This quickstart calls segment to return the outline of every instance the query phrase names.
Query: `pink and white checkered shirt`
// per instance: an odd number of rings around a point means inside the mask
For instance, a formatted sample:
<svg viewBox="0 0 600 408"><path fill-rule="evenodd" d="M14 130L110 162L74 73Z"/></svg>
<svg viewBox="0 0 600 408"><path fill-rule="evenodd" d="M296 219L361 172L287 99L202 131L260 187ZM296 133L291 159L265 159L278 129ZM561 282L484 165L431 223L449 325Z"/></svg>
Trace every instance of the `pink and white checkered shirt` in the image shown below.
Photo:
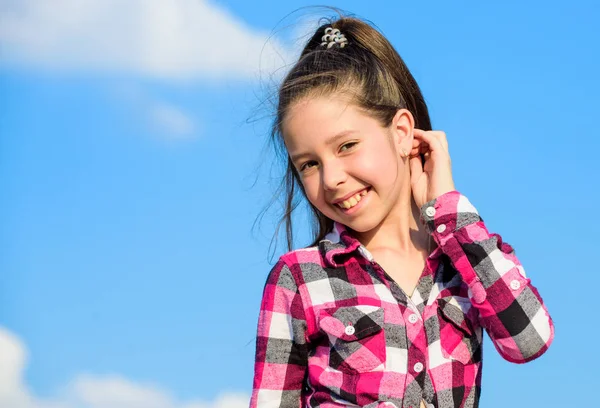
<svg viewBox="0 0 600 408"><path fill-rule="evenodd" d="M315 247L293 251L281 257L270 273L264 291L258 324L255 369L251 407L338 407L342 406L418 408L422 400L431 408L478 407L481 385L482 331L485 327L499 353L508 361L522 363L535 359L547 350L554 336L553 323L540 296L527 277L511 246L503 242L499 235L489 233L478 213L465 196L455 190L425 204L421 210L421 219L439 246L428 257L424 271L412 296L408 297L374 260L367 250L340 224Z"/></svg>

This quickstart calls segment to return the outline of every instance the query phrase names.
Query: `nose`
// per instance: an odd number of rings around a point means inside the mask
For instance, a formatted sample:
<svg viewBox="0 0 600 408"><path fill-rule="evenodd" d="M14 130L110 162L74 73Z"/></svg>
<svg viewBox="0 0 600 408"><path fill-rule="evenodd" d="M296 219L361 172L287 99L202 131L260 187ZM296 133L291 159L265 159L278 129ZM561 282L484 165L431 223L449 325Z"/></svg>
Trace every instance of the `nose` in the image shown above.
<svg viewBox="0 0 600 408"><path fill-rule="evenodd" d="M342 165L338 162L332 162L327 164L322 164L321 168L323 173L321 174L323 187L326 190L331 191L336 189L347 180L347 175Z"/></svg>

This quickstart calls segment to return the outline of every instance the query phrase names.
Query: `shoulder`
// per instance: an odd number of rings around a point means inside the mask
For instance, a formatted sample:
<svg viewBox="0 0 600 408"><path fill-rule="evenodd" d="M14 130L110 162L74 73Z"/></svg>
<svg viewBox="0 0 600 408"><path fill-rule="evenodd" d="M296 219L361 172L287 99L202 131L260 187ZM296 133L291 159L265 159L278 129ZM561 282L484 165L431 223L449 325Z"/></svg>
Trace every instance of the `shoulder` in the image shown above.
<svg viewBox="0 0 600 408"><path fill-rule="evenodd" d="M284 279L292 279L299 287L308 280L312 280L314 275L322 275L326 268L326 264L324 256L318 245L294 250L281 255L278 260L272 268L267 279L267 283L274 283Z"/></svg>

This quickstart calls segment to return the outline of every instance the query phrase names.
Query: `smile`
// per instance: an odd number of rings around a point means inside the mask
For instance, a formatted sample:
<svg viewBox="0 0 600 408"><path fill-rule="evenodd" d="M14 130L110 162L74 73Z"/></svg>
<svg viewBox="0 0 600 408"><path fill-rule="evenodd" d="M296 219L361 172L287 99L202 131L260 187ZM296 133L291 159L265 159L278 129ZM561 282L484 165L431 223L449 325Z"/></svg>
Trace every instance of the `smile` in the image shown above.
<svg viewBox="0 0 600 408"><path fill-rule="evenodd" d="M336 205L345 210L348 210L352 208L357 205L368 192L368 189L366 189L361 191L341 202L336 203Z"/></svg>

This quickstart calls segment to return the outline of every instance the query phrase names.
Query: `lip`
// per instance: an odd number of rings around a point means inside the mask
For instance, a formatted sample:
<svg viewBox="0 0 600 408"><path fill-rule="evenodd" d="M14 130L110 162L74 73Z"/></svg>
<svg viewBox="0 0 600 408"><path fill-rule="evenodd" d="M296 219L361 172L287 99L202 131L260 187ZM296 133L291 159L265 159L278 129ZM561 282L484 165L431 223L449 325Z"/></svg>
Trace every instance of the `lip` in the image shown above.
<svg viewBox="0 0 600 408"><path fill-rule="evenodd" d="M346 216L353 216L353 215L361 210L363 206L367 205L370 199L370 188L365 188L367 189L359 190L358 192L364 191L366 190L366 193L356 205L348 209L343 208L338 205L334 205L338 212L339 211Z"/></svg>
<svg viewBox="0 0 600 408"><path fill-rule="evenodd" d="M365 187L348 194L331 202L332 204L336 205L350 198L363 191L368 191L370 187Z"/></svg>

